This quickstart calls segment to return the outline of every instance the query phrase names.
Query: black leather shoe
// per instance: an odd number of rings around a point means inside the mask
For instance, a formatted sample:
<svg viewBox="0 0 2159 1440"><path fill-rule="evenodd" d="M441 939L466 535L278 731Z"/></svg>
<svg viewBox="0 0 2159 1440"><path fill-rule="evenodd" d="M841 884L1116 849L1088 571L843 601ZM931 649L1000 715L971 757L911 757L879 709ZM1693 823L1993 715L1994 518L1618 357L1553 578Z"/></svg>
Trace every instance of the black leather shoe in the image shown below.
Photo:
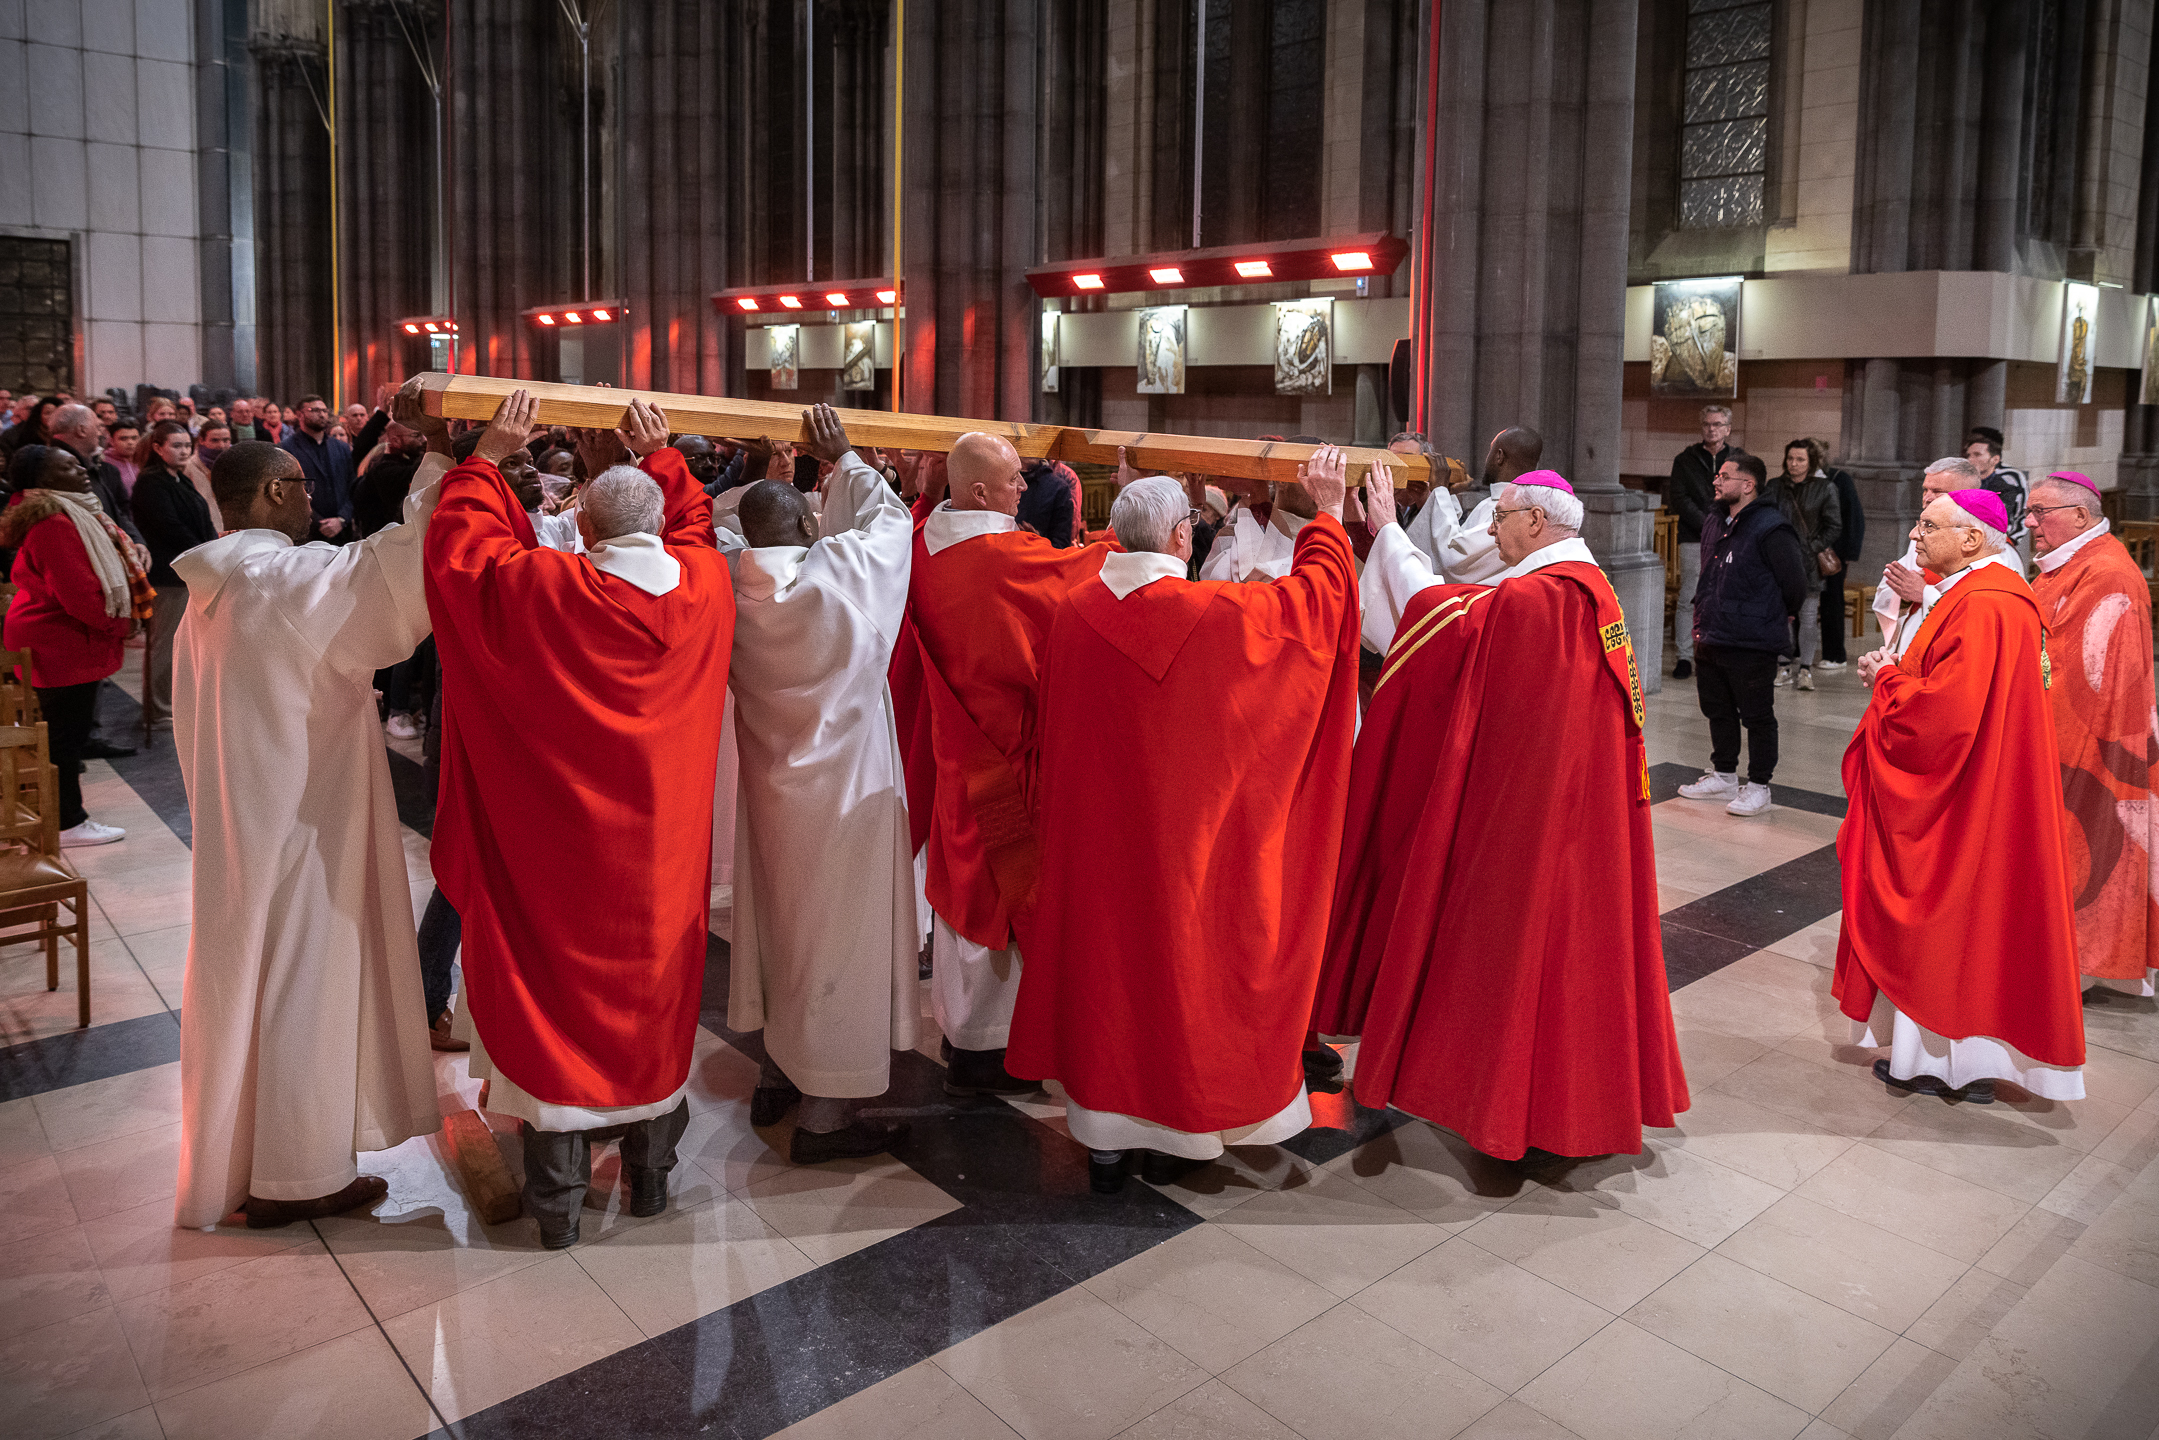
<svg viewBox="0 0 2159 1440"><path fill-rule="evenodd" d="M1683 658L1677 661L1674 670L1674 679L1680 679L1692 678L1694 672L1693 665L1690 660Z"/></svg>
<svg viewBox="0 0 2159 1440"><path fill-rule="evenodd" d="M1114 1195L1120 1193L1124 1184L1126 1151L1104 1152L1090 1151L1089 1166L1090 1187L1093 1193L1100 1195Z"/></svg>
<svg viewBox="0 0 2159 1440"><path fill-rule="evenodd" d="M1302 1052L1302 1062L1306 1084L1309 1089L1339 1090L1346 1069L1342 1056L1331 1046L1322 1044L1318 1049L1307 1049Z"/></svg>
<svg viewBox="0 0 2159 1440"><path fill-rule="evenodd" d="M950 1046L947 1041L945 1056L948 1068L944 1084L945 1093L955 1096L1027 1094L1040 1090L1039 1082L1013 1077L1004 1066L1005 1049L967 1050Z"/></svg>
<svg viewBox="0 0 2159 1440"><path fill-rule="evenodd" d="M631 1194L629 1212L634 1217L649 1217L661 1213L666 1207L668 1197L667 1184L670 1171L626 1165Z"/></svg>
<svg viewBox="0 0 2159 1440"><path fill-rule="evenodd" d="M1171 1185L1210 1162L1148 1150L1143 1152L1141 1163L1141 1178L1150 1185L1163 1186Z"/></svg>
<svg viewBox="0 0 2159 1440"><path fill-rule="evenodd" d="M123 758L135 756L138 752L135 748L114 746L104 741L94 739L85 743L78 752L81 758Z"/></svg>
<svg viewBox="0 0 2159 1440"><path fill-rule="evenodd" d="M792 1083L776 1087L758 1086L753 1093L750 1116L753 1127L764 1128L777 1124L801 1098L801 1092Z"/></svg>
<svg viewBox="0 0 2159 1440"><path fill-rule="evenodd" d="M574 1215L566 1226L556 1227L544 1218L539 1220L539 1231L541 1243L546 1250L564 1250L577 1244L580 1238L580 1227L577 1219Z"/></svg>
<svg viewBox="0 0 2159 1440"><path fill-rule="evenodd" d="M1961 1088L1951 1087L1936 1076L1918 1075L1908 1079L1896 1077L1891 1071L1889 1061L1885 1058L1875 1060L1872 1068L1875 1077L1892 1088L1910 1093L1933 1095L1946 1101L1991 1105L1996 1099L1993 1079L1981 1079Z"/></svg>
<svg viewBox="0 0 2159 1440"><path fill-rule="evenodd" d="M816 1133L796 1129L791 1142L789 1159L796 1165L812 1165L838 1159L861 1158L886 1152L906 1138L910 1127L902 1121L858 1117L846 1127L832 1132Z"/></svg>

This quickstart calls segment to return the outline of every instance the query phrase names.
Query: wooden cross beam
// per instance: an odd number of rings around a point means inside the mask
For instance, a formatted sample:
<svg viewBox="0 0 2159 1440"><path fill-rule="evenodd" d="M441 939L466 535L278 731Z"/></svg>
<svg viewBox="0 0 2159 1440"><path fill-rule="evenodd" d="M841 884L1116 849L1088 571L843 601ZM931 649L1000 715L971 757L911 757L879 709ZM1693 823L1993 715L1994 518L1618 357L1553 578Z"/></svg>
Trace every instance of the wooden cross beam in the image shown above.
<svg viewBox="0 0 2159 1440"><path fill-rule="evenodd" d="M1311 445L944 417L897 412L842 409L837 412L851 440L860 445L945 452L965 433L980 431L1008 438L1022 458L1045 458L1116 465L1120 446L1134 468L1146 473L1186 473L1262 481L1292 481L1317 447ZM538 423L610 429L622 424L631 398L640 398L663 409L674 432L741 439L806 442L805 406L725 397L662 393L425 371L421 378L424 405L429 415L486 421L510 392L523 387L536 399ZM1469 479L1457 463L1432 461L1421 455L1399 455L1383 449L1349 447L1349 485L1356 487L1374 465L1384 468L1397 486L1423 479L1460 488Z"/></svg>

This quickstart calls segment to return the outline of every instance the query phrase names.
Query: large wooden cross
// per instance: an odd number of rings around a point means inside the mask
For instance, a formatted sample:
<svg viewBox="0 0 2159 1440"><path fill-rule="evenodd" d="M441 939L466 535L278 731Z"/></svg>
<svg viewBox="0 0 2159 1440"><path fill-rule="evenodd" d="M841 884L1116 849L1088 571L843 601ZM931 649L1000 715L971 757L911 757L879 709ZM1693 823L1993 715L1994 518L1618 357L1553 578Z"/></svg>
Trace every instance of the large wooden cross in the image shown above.
<svg viewBox="0 0 2159 1440"><path fill-rule="evenodd" d="M961 435L978 430L1010 439L1020 456L1116 465L1122 447L1131 466L1145 473L1191 473L1261 481L1292 481L1317 447L1311 445L935 416L896 412L842 409L837 412L852 441L869 446L948 452ZM808 438L803 405L428 372L420 378L428 414L474 420L490 419L504 397L522 387L537 400L537 422L595 429L622 425L630 399L640 398L663 409L674 432L733 438L804 442ZM1353 446L1347 450L1350 486L1360 485L1371 466L1385 467L1397 488L1417 480L1467 483L1461 467L1441 460L1439 474L1427 457Z"/></svg>

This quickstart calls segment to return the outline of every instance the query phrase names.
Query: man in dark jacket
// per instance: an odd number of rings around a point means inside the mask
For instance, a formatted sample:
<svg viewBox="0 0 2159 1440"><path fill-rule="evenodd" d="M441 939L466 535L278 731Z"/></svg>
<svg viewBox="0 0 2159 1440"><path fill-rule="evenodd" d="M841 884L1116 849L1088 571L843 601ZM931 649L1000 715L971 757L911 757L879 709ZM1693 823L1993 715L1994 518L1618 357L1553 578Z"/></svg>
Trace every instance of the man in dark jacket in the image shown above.
<svg viewBox="0 0 2159 1440"><path fill-rule="evenodd" d="M71 403L52 411L48 423L52 443L66 447L82 462L89 475L92 489L106 515L132 540L141 543L142 537L132 517L127 492L116 467L97 456L101 429L93 412L87 406Z"/></svg>
<svg viewBox="0 0 2159 1440"><path fill-rule="evenodd" d="M1049 540L1054 548L1062 549L1071 547L1075 518L1075 506L1078 484L1075 472L1060 462L1042 459L1025 462L1021 471L1026 488L1020 499L1016 518L1022 525Z"/></svg>
<svg viewBox="0 0 2159 1440"><path fill-rule="evenodd" d="M1705 517L1700 553L1701 578L1692 618L1699 673L1697 698L1711 729L1712 766L1700 779L1679 789L1689 799L1726 802L1727 813L1753 817L1770 807L1769 785L1777 759L1778 734L1773 699L1777 656L1788 645L1789 627L1806 598L1808 554L1796 530L1774 502L1762 503L1770 479L1761 458L1734 449L1725 457L1714 483L1715 503ZM1736 771L1743 725L1748 743L1748 778L1742 786Z"/></svg>
<svg viewBox="0 0 2159 1440"><path fill-rule="evenodd" d="M1693 675L1695 650L1691 621L1700 575L1700 549L1704 520L1713 503L1713 482L1726 458L1735 452L1729 444L1732 414L1728 405L1705 405L1700 414L1702 439L1676 455L1663 494L1664 505L1679 516L1680 581L1675 622L1676 679Z"/></svg>
<svg viewBox="0 0 2159 1440"><path fill-rule="evenodd" d="M1847 662L1846 638L1848 626L1845 584L1851 567L1860 557L1864 536L1865 516L1853 478L1841 469L1827 465L1824 458L1824 470L1837 494L1841 523L1834 551L1841 563L1840 569L1824 578L1821 600L1822 632L1822 658L1818 668L1827 671L1842 670ZM1825 458L1828 446L1817 440Z"/></svg>
<svg viewBox="0 0 2159 1440"><path fill-rule="evenodd" d="M348 443L330 436L331 414L327 402L318 395L307 395L296 409L299 424L280 446L299 460L316 519L311 537L341 546L359 539L353 513L353 490L356 477L354 454Z"/></svg>

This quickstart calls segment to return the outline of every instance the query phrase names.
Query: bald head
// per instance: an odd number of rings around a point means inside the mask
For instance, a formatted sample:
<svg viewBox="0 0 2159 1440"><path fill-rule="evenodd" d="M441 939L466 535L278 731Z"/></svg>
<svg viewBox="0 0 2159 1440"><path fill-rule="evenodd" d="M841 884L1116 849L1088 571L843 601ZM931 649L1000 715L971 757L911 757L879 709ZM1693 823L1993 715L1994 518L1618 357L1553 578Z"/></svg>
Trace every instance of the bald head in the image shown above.
<svg viewBox="0 0 2159 1440"><path fill-rule="evenodd" d="M787 483L762 479L749 486L740 504L738 515L743 535L753 548L763 548L812 545L817 540L817 523L806 496Z"/></svg>
<svg viewBox="0 0 2159 1440"><path fill-rule="evenodd" d="M268 529L282 532L299 544L311 530L312 514L297 458L279 447L258 440L234 444L216 459L211 471L212 490L225 525L231 529Z"/></svg>
<svg viewBox="0 0 2159 1440"><path fill-rule="evenodd" d="M52 438L66 444L79 451L93 449L99 428L95 415L90 408L82 404L70 403L59 407L52 411L48 420L48 431Z"/></svg>
<svg viewBox="0 0 2159 1440"><path fill-rule="evenodd" d="M1487 454L1482 480L1485 486L1494 489L1511 482L1521 475L1540 468L1543 442L1541 434L1528 427L1517 426L1505 429L1494 436Z"/></svg>
<svg viewBox="0 0 2159 1440"><path fill-rule="evenodd" d="M954 510L994 511L1015 516L1025 486L1020 477L1020 460L1014 445L1002 438L977 431L961 436L949 454L946 463L949 486L949 503Z"/></svg>

